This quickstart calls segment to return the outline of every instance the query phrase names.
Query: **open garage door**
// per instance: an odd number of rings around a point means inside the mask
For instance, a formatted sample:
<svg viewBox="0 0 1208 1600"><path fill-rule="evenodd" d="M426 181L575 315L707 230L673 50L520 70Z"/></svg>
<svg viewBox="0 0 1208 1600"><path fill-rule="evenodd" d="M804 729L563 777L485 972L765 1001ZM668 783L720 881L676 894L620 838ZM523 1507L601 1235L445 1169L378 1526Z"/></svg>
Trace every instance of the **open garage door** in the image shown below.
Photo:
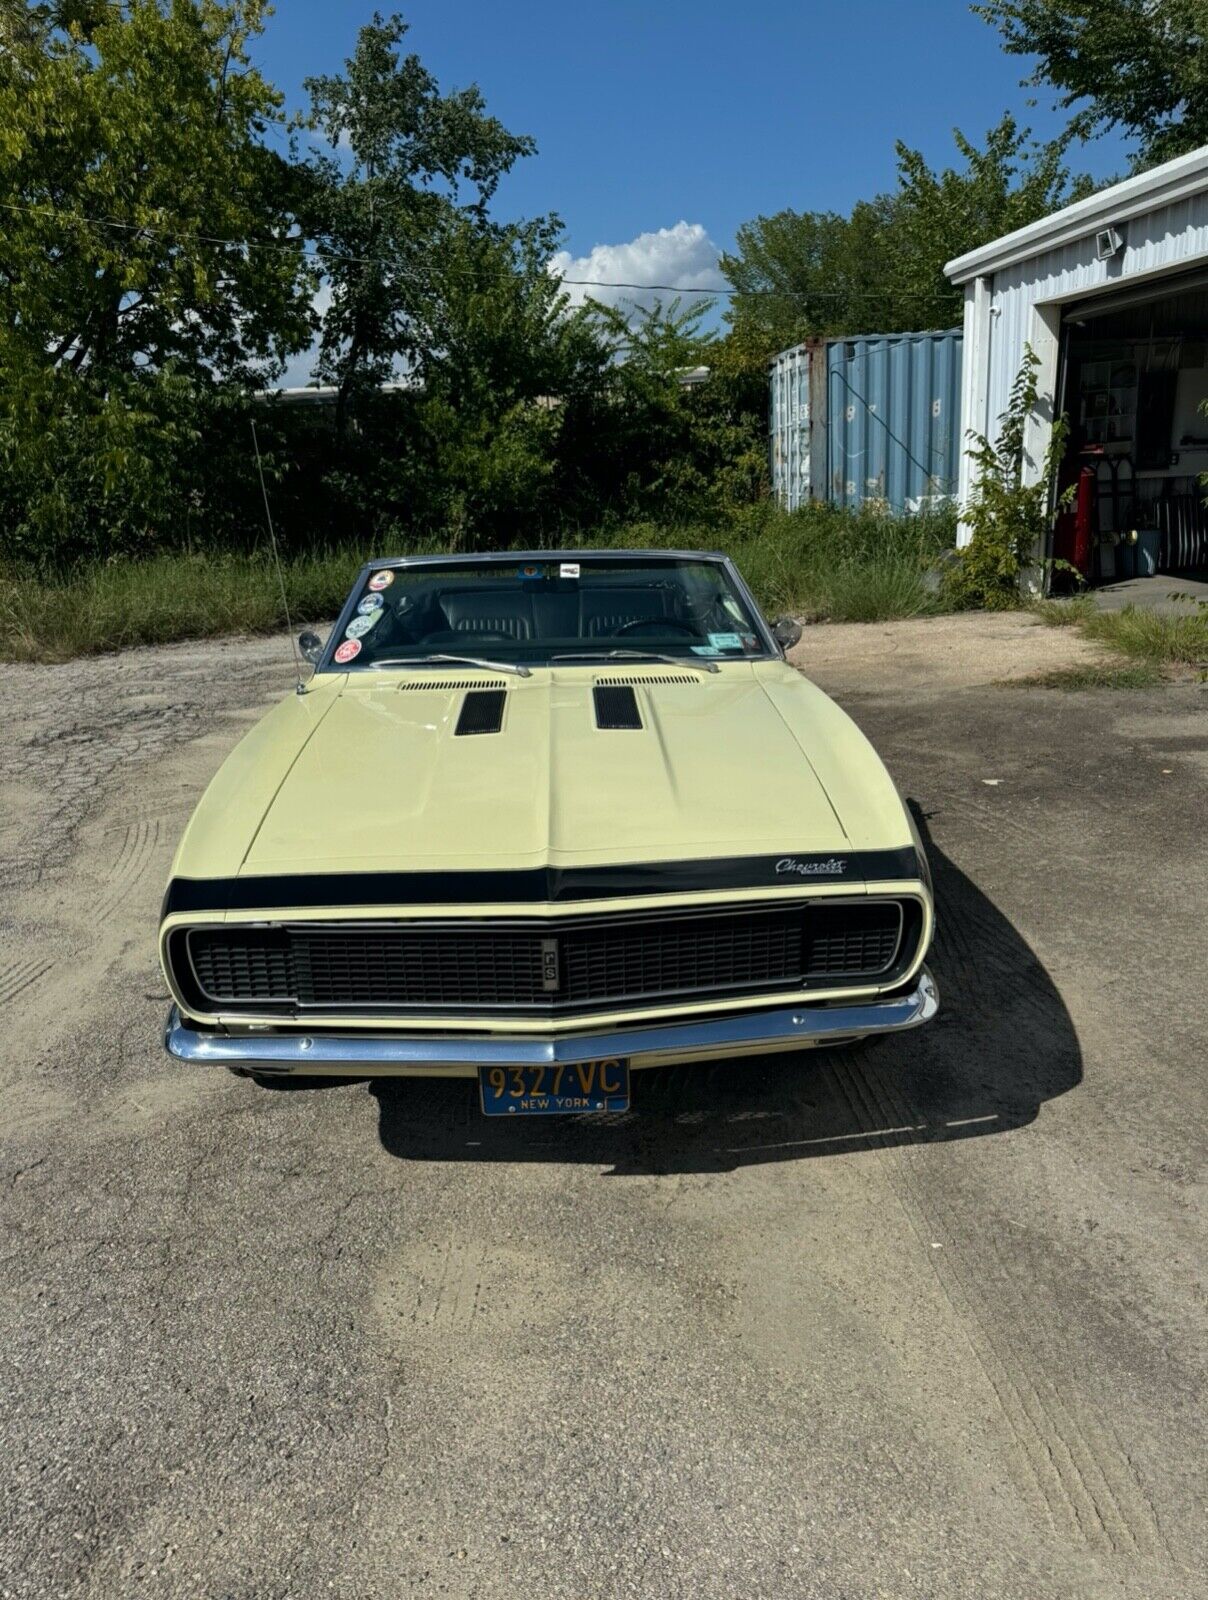
<svg viewBox="0 0 1208 1600"><path fill-rule="evenodd" d="M1063 310L1060 405L1070 419L1071 433L1060 483L1075 486L1074 508L1060 518L1055 553L1075 562L1093 584L1159 572L1208 579L1208 520L1202 476L1208 471L1208 271L1072 303Z"/></svg>

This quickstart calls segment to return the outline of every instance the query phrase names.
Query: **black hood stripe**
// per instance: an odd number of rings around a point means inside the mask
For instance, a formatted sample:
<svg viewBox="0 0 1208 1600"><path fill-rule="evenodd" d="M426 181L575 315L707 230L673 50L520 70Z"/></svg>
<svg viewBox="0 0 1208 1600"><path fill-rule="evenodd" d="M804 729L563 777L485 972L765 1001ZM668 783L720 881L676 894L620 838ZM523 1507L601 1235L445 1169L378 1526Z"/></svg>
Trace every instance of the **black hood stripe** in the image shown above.
<svg viewBox="0 0 1208 1600"><path fill-rule="evenodd" d="M779 887L802 889L812 884L865 883L920 879L924 874L913 846L894 850L655 862L606 866L441 872L321 873L212 879L175 878L169 884L161 913L269 910L284 908L313 909L422 904L554 904L602 898Z"/></svg>

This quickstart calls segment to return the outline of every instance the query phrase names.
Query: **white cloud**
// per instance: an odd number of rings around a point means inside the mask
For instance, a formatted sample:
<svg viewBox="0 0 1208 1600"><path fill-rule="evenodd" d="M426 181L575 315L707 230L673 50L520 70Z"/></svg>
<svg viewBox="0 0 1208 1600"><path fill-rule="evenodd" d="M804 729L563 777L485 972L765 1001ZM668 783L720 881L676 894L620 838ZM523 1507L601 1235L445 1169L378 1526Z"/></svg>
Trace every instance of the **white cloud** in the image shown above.
<svg viewBox="0 0 1208 1600"><path fill-rule="evenodd" d="M719 251L701 224L680 221L673 227L642 233L626 243L595 245L588 255L575 257L563 249L550 259L549 271L567 279L588 279L605 287L567 284L567 294L576 306L588 298L624 308L648 308L661 301L673 300L677 289L721 289L726 284L718 268ZM670 290L647 292L626 288L625 284L658 284L671 286ZM705 297L685 296L685 301Z"/></svg>

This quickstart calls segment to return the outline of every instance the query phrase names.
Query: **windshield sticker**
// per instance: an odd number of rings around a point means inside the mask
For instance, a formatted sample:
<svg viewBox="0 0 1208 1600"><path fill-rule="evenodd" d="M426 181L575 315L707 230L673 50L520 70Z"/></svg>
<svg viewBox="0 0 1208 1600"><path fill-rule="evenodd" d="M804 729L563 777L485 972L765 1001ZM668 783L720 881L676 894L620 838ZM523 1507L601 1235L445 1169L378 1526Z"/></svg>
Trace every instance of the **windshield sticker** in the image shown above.
<svg viewBox="0 0 1208 1600"><path fill-rule="evenodd" d="M742 650L742 641L738 633L718 632L709 632L708 637L710 644L718 650Z"/></svg>
<svg viewBox="0 0 1208 1600"><path fill-rule="evenodd" d="M543 578L545 574L545 569L541 565L523 565L519 570L519 574L520 578L530 580Z"/></svg>
<svg viewBox="0 0 1208 1600"><path fill-rule="evenodd" d="M336 650L333 658L336 663L343 665L353 660L361 652L362 644L359 639L353 638L341 643Z"/></svg>
<svg viewBox="0 0 1208 1600"><path fill-rule="evenodd" d="M712 645L702 646L695 645L690 647L692 653L701 656L712 657L720 654L718 648Z"/></svg>
<svg viewBox="0 0 1208 1600"><path fill-rule="evenodd" d="M364 597L357 605L357 612L361 615L367 615L380 610L384 604L383 596L375 592Z"/></svg>
<svg viewBox="0 0 1208 1600"><path fill-rule="evenodd" d="M580 563L562 562L559 568L559 577L566 579L578 579L580 576Z"/></svg>
<svg viewBox="0 0 1208 1600"><path fill-rule="evenodd" d="M360 640L377 622L381 613L375 613L355 617L351 620L346 629L345 638L351 640Z"/></svg>
<svg viewBox="0 0 1208 1600"><path fill-rule="evenodd" d="M375 573L370 579L368 585L370 590L383 590L392 584L394 580L394 572L386 570Z"/></svg>

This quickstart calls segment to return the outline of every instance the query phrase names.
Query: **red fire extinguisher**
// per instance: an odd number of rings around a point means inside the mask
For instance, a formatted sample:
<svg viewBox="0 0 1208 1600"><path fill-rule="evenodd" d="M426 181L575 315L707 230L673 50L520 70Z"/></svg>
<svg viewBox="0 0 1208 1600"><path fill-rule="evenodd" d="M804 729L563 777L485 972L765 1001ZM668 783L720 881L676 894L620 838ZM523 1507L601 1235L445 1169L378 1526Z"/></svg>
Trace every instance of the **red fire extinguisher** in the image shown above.
<svg viewBox="0 0 1208 1600"><path fill-rule="evenodd" d="M1054 529L1054 554L1056 558L1073 566L1085 580L1090 576L1093 544L1096 471L1094 465L1084 465L1078 473L1073 506L1059 514Z"/></svg>

